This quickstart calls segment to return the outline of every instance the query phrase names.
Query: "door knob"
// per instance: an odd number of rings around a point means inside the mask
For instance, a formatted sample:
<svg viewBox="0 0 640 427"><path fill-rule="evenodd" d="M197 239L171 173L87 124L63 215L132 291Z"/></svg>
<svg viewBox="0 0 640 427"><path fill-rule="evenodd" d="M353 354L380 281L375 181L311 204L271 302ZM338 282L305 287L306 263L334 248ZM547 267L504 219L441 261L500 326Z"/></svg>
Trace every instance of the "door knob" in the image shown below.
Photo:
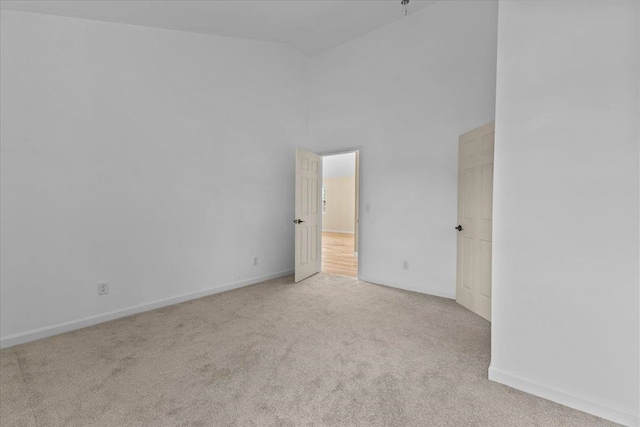
<svg viewBox="0 0 640 427"><path fill-rule="evenodd" d="M461 231L463 230L463 227L461 225L457 225L459 226L455 227L456 230Z"/></svg>
<svg viewBox="0 0 640 427"><path fill-rule="evenodd" d="M300 219L295 219L297 220L292 221L297 224L302 224L300 223L306 222Z"/></svg>

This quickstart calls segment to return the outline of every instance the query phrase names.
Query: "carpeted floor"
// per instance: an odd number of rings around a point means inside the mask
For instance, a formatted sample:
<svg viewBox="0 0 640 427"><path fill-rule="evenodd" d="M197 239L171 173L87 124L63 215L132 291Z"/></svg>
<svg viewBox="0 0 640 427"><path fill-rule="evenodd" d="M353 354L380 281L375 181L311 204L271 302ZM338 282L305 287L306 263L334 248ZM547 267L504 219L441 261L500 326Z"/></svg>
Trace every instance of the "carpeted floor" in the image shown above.
<svg viewBox="0 0 640 427"><path fill-rule="evenodd" d="M455 301L369 284L350 278L320 274L296 285L287 277L149 312L0 351L0 423L4 426L281 426L327 425L358 426L603 426L614 424L489 381L486 374L490 359L490 323L457 305Z"/></svg>

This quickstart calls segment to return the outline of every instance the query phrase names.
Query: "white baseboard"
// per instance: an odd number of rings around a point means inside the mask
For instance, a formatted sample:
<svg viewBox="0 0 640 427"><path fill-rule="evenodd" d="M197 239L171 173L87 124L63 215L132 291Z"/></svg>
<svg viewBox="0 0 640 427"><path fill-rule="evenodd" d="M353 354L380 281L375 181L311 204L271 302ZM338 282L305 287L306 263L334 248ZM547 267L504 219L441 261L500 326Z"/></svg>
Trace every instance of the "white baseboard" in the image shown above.
<svg viewBox="0 0 640 427"><path fill-rule="evenodd" d="M354 231L335 230L324 229L321 231L324 232L336 233L345 234L351 234L351 235L355 234Z"/></svg>
<svg viewBox="0 0 640 427"><path fill-rule="evenodd" d="M280 272L215 287L206 290L189 293L157 301L142 304L95 315L54 325L36 329L0 338L0 348L5 348L75 330L124 317L167 306L247 286L273 279L290 275L294 273L293 269Z"/></svg>
<svg viewBox="0 0 640 427"><path fill-rule="evenodd" d="M455 293L440 291L441 290L419 288L405 285L384 283L385 282L373 279L364 278L360 274L358 277L359 280L378 285L394 288L411 291L428 295L436 296L451 299L455 299Z"/></svg>
<svg viewBox="0 0 640 427"><path fill-rule="evenodd" d="M488 373L489 380L500 383L525 392L560 404L575 409L627 426L636 427L640 425L640 419L638 415L634 415L596 403L574 395L566 391L543 385L531 380L509 372L490 366Z"/></svg>

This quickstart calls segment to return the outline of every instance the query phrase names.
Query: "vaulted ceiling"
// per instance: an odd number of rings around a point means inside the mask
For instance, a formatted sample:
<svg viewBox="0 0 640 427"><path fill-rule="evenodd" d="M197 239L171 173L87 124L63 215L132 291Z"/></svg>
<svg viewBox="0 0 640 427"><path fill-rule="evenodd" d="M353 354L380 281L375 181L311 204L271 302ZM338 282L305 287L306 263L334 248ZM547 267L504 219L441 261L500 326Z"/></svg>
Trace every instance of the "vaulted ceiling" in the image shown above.
<svg viewBox="0 0 640 427"><path fill-rule="evenodd" d="M308 56L312 56L356 38L403 17L404 13L400 0L367 1L305 0L283 0L279 1L265 0L208 1L180 0L161 1L155 0L82 0L1 0L0 5L2 9L23 11L178 30L269 41L289 44ZM424 0L411 0L408 7L409 13L414 13L436 2Z"/></svg>

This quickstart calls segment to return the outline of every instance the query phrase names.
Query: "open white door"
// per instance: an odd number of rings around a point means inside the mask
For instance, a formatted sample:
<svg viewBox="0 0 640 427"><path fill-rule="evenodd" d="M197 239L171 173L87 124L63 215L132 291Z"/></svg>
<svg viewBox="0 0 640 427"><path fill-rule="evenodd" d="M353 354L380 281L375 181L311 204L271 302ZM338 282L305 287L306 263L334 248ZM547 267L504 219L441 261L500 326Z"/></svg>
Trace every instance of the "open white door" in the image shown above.
<svg viewBox="0 0 640 427"><path fill-rule="evenodd" d="M312 152L297 148L296 153L295 209L295 282L298 282L321 271L321 216L322 215L320 206L322 179L322 157Z"/></svg>
<svg viewBox="0 0 640 427"><path fill-rule="evenodd" d="M456 301L487 320L491 320L492 224L493 169L494 157L494 121L460 136L459 145L458 217L457 262Z"/></svg>

